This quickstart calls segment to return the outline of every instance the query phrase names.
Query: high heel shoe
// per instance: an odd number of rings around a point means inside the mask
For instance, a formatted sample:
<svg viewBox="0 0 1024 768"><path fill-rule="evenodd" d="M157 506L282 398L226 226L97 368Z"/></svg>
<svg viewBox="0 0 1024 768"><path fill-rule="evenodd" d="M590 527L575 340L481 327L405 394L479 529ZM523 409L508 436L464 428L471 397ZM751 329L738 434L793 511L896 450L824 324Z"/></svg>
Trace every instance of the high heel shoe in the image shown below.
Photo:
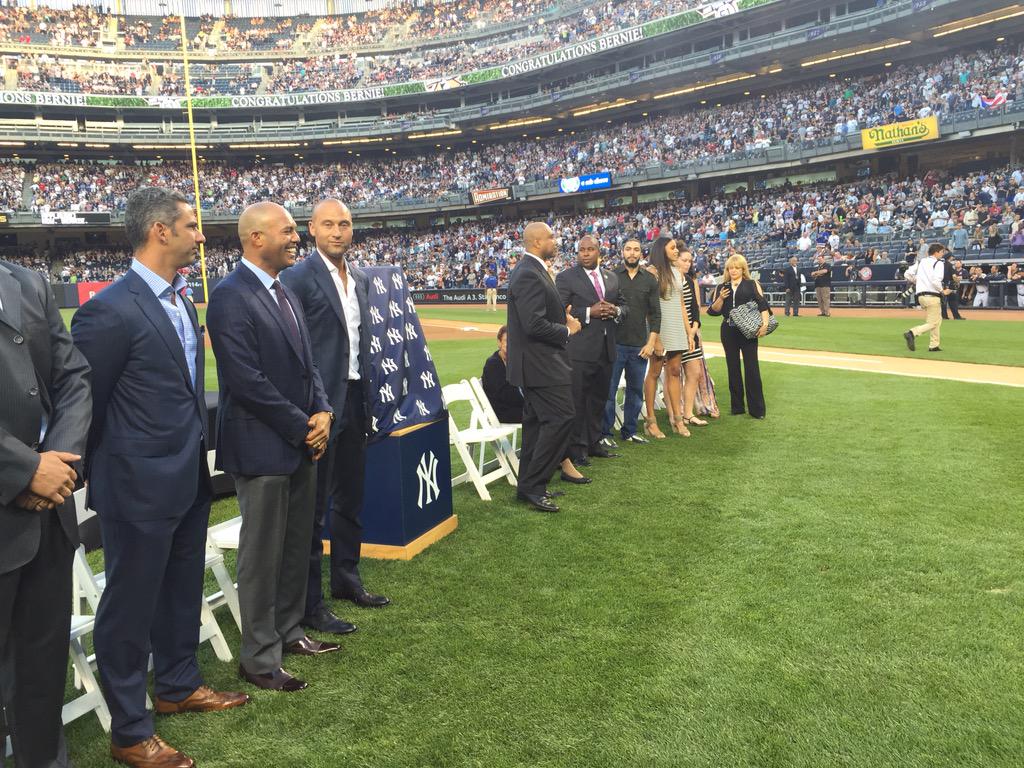
<svg viewBox="0 0 1024 768"><path fill-rule="evenodd" d="M682 416L683 420L687 425L702 426L707 426L708 422L695 416L688 417Z"/></svg>
<svg viewBox="0 0 1024 768"><path fill-rule="evenodd" d="M675 433L685 437L690 437L691 434L685 425L685 417L678 416L673 418L671 422L672 428Z"/></svg>
<svg viewBox="0 0 1024 768"><path fill-rule="evenodd" d="M644 427L644 431L647 436L657 439L665 439L666 435L660 431L656 419L645 419Z"/></svg>

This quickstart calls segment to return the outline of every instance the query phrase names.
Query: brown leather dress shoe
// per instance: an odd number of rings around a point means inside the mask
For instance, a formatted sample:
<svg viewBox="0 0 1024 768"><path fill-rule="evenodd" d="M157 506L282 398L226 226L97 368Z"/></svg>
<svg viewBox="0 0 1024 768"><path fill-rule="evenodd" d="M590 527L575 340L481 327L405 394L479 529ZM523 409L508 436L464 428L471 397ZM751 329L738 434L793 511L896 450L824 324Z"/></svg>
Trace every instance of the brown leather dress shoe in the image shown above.
<svg viewBox="0 0 1024 768"><path fill-rule="evenodd" d="M175 714L185 712L207 712L224 710L244 705L249 701L249 697L246 693L234 692L218 692L204 685L196 689L190 696L179 702L174 702L155 697L155 709L158 714Z"/></svg>
<svg viewBox="0 0 1024 768"><path fill-rule="evenodd" d="M155 734L148 739L127 747L120 747L111 743L111 757L116 761L137 768L195 768L193 759L170 746Z"/></svg>
<svg viewBox="0 0 1024 768"><path fill-rule="evenodd" d="M307 636L289 645L284 648L285 653L309 656L314 656L340 650L340 644L312 639Z"/></svg>
<svg viewBox="0 0 1024 768"><path fill-rule="evenodd" d="M239 674L241 678L262 689L286 692L293 692L303 690L309 686L306 682L291 675L281 668L269 673L250 673L239 664Z"/></svg>

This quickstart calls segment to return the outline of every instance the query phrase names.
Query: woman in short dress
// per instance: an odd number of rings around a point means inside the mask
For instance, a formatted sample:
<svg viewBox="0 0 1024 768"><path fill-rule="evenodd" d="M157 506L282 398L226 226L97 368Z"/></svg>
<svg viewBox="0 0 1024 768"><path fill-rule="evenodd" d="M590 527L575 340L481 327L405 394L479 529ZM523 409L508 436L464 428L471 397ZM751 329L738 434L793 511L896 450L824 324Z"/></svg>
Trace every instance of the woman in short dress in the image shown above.
<svg viewBox="0 0 1024 768"><path fill-rule="evenodd" d="M679 249L679 254L675 266L681 276L680 289L681 306L685 312L683 319L687 345L680 355L680 360L684 379L683 384L682 412L679 417L685 425L706 426L708 422L695 416L694 405L698 382L704 376L703 363L704 352L702 348L700 314L699 293L692 274L693 254L687 249Z"/></svg>
<svg viewBox="0 0 1024 768"><path fill-rule="evenodd" d="M690 342L681 297L682 276L676 265L679 254L677 245L673 237L661 236L654 241L649 254L649 262L658 279L660 304L662 314L660 331L655 342L655 353L650 359L644 384L646 417L645 422L645 434L660 440L666 436L658 428L654 404L658 380L664 368L666 375L664 401L672 431L687 437L691 436L680 413L682 400L680 377L682 353L690 349Z"/></svg>

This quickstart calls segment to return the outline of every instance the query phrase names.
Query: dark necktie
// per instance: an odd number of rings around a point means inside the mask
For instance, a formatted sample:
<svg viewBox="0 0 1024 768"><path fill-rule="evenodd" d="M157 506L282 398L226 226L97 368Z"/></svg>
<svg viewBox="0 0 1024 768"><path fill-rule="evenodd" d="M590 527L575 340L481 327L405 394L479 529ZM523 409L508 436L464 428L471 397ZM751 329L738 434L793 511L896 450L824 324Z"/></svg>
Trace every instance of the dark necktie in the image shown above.
<svg viewBox="0 0 1024 768"><path fill-rule="evenodd" d="M283 287L276 279L272 284L272 288L275 292L277 299L277 304L279 312L293 344L298 350L302 348L300 335L296 320L291 306Z"/></svg>

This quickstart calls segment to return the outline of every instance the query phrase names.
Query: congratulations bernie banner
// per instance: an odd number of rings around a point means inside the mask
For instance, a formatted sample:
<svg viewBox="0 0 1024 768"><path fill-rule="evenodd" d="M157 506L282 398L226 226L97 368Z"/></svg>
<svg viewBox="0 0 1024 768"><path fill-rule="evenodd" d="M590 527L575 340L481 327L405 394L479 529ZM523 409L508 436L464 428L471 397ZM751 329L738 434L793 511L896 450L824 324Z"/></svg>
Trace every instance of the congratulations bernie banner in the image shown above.
<svg viewBox="0 0 1024 768"><path fill-rule="evenodd" d="M445 413L438 375L423 334L417 311L401 268L393 266L363 268L369 279L368 295L370 323L371 413L372 417L370 441L378 440L397 430L439 419Z"/></svg>

